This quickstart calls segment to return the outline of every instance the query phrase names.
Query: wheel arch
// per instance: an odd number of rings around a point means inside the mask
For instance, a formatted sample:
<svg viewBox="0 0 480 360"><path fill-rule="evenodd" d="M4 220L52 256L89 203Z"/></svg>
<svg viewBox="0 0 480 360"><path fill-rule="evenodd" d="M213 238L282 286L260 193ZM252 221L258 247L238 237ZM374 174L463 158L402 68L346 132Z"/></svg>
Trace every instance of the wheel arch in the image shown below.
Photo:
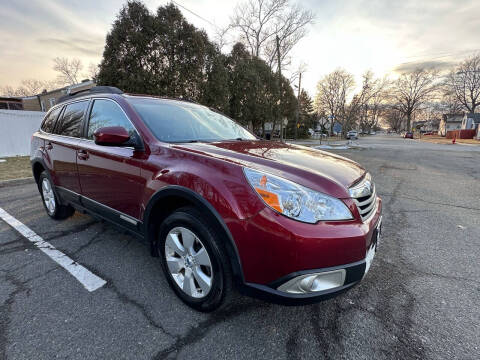
<svg viewBox="0 0 480 360"><path fill-rule="evenodd" d="M38 182L40 175L43 171L47 171L48 176L49 174L48 168L42 159L34 159L31 163L33 176L36 183L38 184Z"/></svg>
<svg viewBox="0 0 480 360"><path fill-rule="evenodd" d="M186 206L193 206L199 210L208 217L215 229L223 234L225 248L231 265L234 278L238 281L244 282L243 272L238 251L232 235L222 218L215 208L205 199L197 193L188 188L176 185L171 185L157 191L150 199L143 216L144 234L151 246L152 256L158 256L155 249L155 235L158 227L168 215L177 209Z"/></svg>

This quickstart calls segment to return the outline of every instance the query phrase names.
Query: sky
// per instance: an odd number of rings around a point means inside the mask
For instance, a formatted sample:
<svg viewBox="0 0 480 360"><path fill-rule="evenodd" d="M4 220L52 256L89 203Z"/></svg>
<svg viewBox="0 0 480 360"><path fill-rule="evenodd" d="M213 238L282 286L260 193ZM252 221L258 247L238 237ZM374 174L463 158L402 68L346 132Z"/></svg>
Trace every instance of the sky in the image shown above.
<svg viewBox="0 0 480 360"><path fill-rule="evenodd" d="M392 75L423 65L445 68L480 50L480 0L474 0L327 0L298 0L301 6L316 13L315 23L308 28L308 35L302 39L292 51L292 64L289 70L294 70L301 63L305 63L307 70L302 79L302 85L313 97L319 78L339 67L353 73L359 84L363 71L372 70L377 76ZM0 0L0 87L7 85L18 86L22 79L54 80L56 74L52 69L54 57L78 58L83 62L85 71L90 63L98 64L101 60L106 35L125 0ZM216 30L213 23L220 27L226 25L237 1L213 0L176 0L177 3L194 12L197 16L180 8L185 17L196 26L205 29L212 39ZM146 0L145 4L152 11L170 1Z"/></svg>

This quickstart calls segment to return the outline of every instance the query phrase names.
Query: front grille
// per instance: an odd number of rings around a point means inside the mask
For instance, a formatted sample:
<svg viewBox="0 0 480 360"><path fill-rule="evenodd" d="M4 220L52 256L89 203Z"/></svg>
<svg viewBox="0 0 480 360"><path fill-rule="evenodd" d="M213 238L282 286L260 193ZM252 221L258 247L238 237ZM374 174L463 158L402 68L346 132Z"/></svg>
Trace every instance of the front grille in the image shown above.
<svg viewBox="0 0 480 360"><path fill-rule="evenodd" d="M364 221L369 218L370 215L374 212L376 203L376 194L375 187L370 195L357 198L353 198L357 206L361 216L362 220Z"/></svg>
<svg viewBox="0 0 480 360"><path fill-rule="evenodd" d="M377 199L375 186L372 181L371 176L368 172L361 182L349 189L350 194L352 198L356 204L360 214L363 221L367 220L369 216L373 214L376 208L376 199Z"/></svg>

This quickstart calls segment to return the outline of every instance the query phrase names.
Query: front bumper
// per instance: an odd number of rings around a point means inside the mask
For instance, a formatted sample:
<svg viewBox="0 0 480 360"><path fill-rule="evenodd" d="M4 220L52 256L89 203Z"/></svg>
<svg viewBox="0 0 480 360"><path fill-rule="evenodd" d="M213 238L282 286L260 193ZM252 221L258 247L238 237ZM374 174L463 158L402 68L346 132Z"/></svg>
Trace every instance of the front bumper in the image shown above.
<svg viewBox="0 0 480 360"><path fill-rule="evenodd" d="M372 231L371 236L364 259L359 261L347 264L317 269L312 269L293 272L269 283L265 285L256 283L244 283L241 289L244 294L262 299L271 302L286 305L300 305L309 304L325 300L338 295L350 289L360 282L369 270L373 257L376 252L380 238L382 222L382 217L380 214L371 223ZM331 287L325 286L325 290L315 291L307 291L301 292L302 289L298 285L302 279L311 278L328 278L328 274L342 274L342 282L337 285L333 281ZM289 284L295 284L298 286L289 286Z"/></svg>
<svg viewBox="0 0 480 360"><path fill-rule="evenodd" d="M241 290L246 295L262 299L263 300L284 305L304 305L314 303L328 299L338 295L350 289L360 282L365 273L366 265L365 259L358 262L341 266L303 271L292 273L267 285L256 284L252 283L245 283ZM313 293L299 294L288 293L277 289L282 284L298 276L313 273L329 272L344 269L346 273L344 285L334 288Z"/></svg>

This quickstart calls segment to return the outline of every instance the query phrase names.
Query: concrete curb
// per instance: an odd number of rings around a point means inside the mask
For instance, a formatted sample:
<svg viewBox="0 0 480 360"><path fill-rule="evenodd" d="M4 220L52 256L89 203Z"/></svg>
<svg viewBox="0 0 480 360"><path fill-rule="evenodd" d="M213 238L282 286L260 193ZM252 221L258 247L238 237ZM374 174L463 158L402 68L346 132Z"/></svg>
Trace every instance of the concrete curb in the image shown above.
<svg viewBox="0 0 480 360"><path fill-rule="evenodd" d="M0 181L0 188L10 186L20 185L32 183L33 185L34 181L34 178L32 177L29 177L25 178L21 178L8 180Z"/></svg>

